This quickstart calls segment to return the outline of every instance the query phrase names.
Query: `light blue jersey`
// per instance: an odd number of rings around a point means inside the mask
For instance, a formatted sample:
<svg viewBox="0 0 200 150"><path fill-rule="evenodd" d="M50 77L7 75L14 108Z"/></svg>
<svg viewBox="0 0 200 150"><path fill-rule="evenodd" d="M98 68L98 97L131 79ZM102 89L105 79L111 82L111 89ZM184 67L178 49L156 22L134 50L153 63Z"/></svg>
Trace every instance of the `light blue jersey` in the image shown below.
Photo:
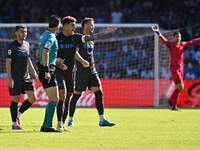
<svg viewBox="0 0 200 150"><path fill-rule="evenodd" d="M48 30L46 30L40 37L38 44L39 55L40 55L39 62L42 66L43 65L42 60L42 54L44 49L49 51L49 65L56 65L56 61L58 48L58 44L55 34Z"/></svg>

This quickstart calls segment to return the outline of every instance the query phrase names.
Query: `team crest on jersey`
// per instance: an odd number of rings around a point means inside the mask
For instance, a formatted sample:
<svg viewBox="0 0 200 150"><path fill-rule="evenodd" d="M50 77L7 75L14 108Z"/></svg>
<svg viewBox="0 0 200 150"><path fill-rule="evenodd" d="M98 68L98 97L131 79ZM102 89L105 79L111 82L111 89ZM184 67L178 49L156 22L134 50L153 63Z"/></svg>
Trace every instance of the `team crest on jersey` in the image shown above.
<svg viewBox="0 0 200 150"><path fill-rule="evenodd" d="M73 43L75 39L73 38L71 40Z"/></svg>
<svg viewBox="0 0 200 150"><path fill-rule="evenodd" d="M8 51L8 55L11 55L12 54L12 50L9 49Z"/></svg>
<svg viewBox="0 0 200 150"><path fill-rule="evenodd" d="M45 48L50 49L51 45L51 42L47 41L44 47Z"/></svg>

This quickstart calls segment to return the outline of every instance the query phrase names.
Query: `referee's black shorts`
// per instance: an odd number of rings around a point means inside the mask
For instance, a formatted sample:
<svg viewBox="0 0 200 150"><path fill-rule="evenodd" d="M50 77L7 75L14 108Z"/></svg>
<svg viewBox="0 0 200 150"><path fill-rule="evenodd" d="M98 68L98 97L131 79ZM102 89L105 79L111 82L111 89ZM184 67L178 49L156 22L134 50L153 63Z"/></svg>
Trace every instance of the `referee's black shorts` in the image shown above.
<svg viewBox="0 0 200 150"><path fill-rule="evenodd" d="M59 91L60 90L65 89L68 91L66 92L73 93L75 89L75 76L76 72L63 71L60 69L56 68L55 74L56 72L56 77L58 84Z"/></svg>
<svg viewBox="0 0 200 150"><path fill-rule="evenodd" d="M91 89L91 87L101 87L101 84L100 79L97 72L93 72L87 71L88 72L82 71L84 72L79 72L77 71L76 75L75 90L76 91L85 91L87 88L88 86L88 89Z"/></svg>
<svg viewBox="0 0 200 150"><path fill-rule="evenodd" d="M43 66L38 63L38 67L39 77L40 82L41 82L44 89L51 87L57 86L57 83L55 75L55 66L54 65L50 65L49 68L50 68L50 72L51 78L49 84L48 81L49 80L45 79L45 73L43 67Z"/></svg>

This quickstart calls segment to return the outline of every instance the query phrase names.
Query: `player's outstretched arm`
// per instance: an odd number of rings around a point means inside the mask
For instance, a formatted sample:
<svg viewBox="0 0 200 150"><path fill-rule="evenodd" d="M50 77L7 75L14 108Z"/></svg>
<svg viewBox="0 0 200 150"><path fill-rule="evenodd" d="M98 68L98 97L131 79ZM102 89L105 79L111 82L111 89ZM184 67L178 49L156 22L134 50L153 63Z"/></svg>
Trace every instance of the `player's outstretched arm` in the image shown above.
<svg viewBox="0 0 200 150"><path fill-rule="evenodd" d="M112 26L106 27L108 28L104 31L106 32L93 34L91 35L85 36L85 42L89 41L93 41L101 38L108 34L110 34L110 33L115 31L118 29L116 27L110 27Z"/></svg>
<svg viewBox="0 0 200 150"><path fill-rule="evenodd" d="M156 26L152 26L152 31L155 32L160 36L161 34L158 27Z"/></svg>
<svg viewBox="0 0 200 150"><path fill-rule="evenodd" d="M164 44L165 42L165 45L169 47L169 42L161 33L158 27L156 26L152 26L152 31L158 34L160 38L163 42Z"/></svg>

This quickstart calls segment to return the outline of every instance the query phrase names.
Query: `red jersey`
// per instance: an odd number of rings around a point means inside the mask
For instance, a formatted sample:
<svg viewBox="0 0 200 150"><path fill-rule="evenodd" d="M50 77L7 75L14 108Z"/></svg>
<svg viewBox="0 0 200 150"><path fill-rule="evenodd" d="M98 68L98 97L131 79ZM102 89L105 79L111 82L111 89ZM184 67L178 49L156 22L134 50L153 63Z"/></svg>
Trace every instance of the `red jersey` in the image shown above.
<svg viewBox="0 0 200 150"><path fill-rule="evenodd" d="M183 68L183 64L184 60L183 61L184 55L184 49L189 46L193 45L199 42L200 40L197 38L187 42L183 41L182 41L178 44L173 43L175 42L170 42L162 35L160 35L161 40L162 40L169 49L169 51L171 58L171 67L182 68Z"/></svg>

